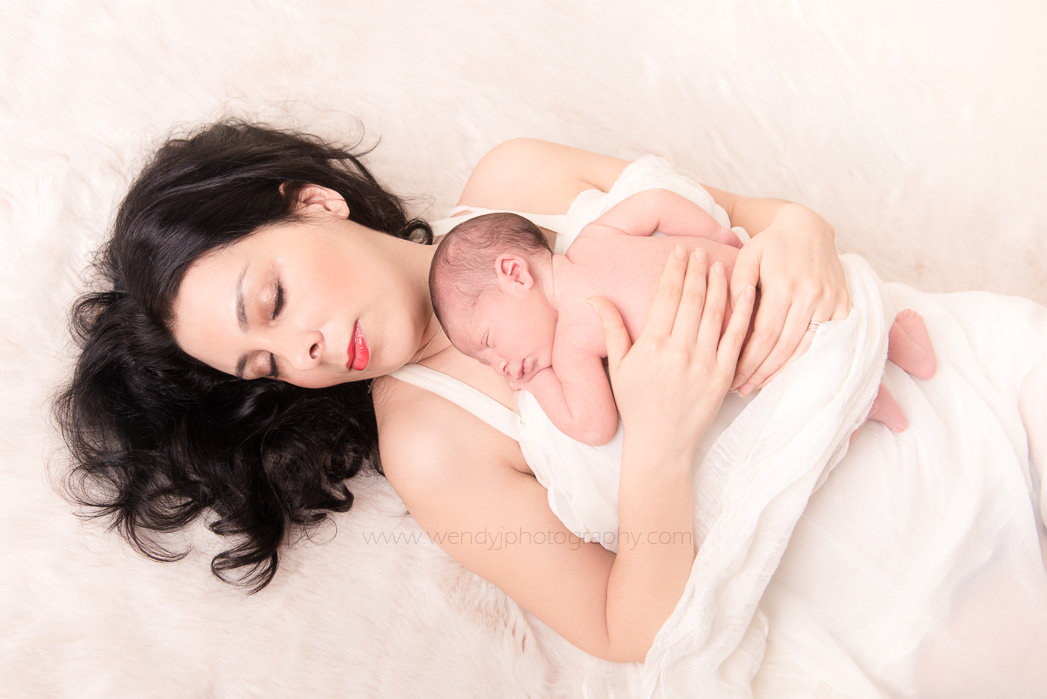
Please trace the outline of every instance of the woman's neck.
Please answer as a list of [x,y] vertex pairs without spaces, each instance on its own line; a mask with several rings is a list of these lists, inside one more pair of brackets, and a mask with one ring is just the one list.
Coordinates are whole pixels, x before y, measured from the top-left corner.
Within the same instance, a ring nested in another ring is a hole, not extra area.
[[432,312],[423,330],[423,345],[409,363],[417,363],[422,364],[445,352],[452,346],[435,316]]
[[418,257],[421,263],[418,268],[420,272],[423,282],[421,286],[424,299],[425,315],[426,319],[419,337],[419,348],[409,363],[425,363],[446,352],[452,346],[435,315],[428,283],[431,262],[436,250],[436,245],[421,246]]

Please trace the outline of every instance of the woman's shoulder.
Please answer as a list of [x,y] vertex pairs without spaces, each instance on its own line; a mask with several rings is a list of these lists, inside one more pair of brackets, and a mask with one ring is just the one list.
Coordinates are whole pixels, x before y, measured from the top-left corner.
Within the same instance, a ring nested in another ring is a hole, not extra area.
[[504,467],[530,473],[517,443],[460,406],[433,392],[390,377],[385,377],[375,383],[374,399],[383,469],[395,488],[399,475],[409,476],[413,480],[430,477],[444,479],[454,472],[460,474],[473,467],[492,468]]
[[476,165],[459,200],[460,205],[496,209],[527,211],[538,214],[556,214],[565,212],[580,192],[593,187],[607,192],[628,162],[617,158],[536,139],[518,138],[501,143],[490,150]]

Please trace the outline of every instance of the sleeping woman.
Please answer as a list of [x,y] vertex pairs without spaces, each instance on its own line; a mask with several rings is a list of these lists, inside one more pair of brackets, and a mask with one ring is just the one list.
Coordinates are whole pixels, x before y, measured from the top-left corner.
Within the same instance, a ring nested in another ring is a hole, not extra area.
[[[419,524],[456,560],[486,578],[577,646],[604,659],[641,662],[646,693],[833,691],[854,696],[973,687],[976,681],[1034,682],[1047,628],[1039,495],[1044,409],[1046,310],[1028,301],[975,294],[935,297],[880,282],[860,260],[837,258],[831,225],[804,206],[699,187],[656,158],[625,161],[538,141],[514,140],[496,147],[475,166],[453,218],[431,224],[411,219],[350,152],[310,136],[224,122],[164,145],[130,187],[100,262],[106,289],[82,297],[73,312],[82,353],[58,410],[90,502],[112,518],[135,547],[161,560],[177,554],[157,547],[149,533],[181,528],[209,509],[218,517],[211,528],[239,539],[211,563],[216,575],[259,589],[273,579],[282,545],[295,530],[353,504],[345,479],[367,467],[383,471]],[[673,189],[752,237],[739,252],[729,285],[736,299],[751,284],[762,291],[753,334],[718,333],[729,282],[685,257],[669,256],[643,331],[631,340],[611,303],[597,303],[607,340],[609,373],[624,429],[600,450],[571,441],[489,369],[453,349],[434,317],[428,287],[432,233],[491,210],[517,211],[557,235],[553,248],[562,253],[581,227],[628,195],[655,187]],[[882,371],[888,321],[895,307],[913,307],[925,318],[939,357],[939,374],[923,388],[896,372],[885,379],[911,423],[904,435],[867,427],[848,449],[847,438],[869,411]],[[551,531],[554,535],[493,549],[440,533],[487,530]],[[1002,658],[982,651],[1008,640],[1018,644]],[[752,390],[801,352],[762,392]],[[609,530],[617,541],[596,543]]]

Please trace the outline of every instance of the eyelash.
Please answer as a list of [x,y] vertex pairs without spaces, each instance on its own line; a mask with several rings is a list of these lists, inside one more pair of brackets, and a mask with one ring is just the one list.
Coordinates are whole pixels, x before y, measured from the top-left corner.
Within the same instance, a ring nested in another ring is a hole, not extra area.
[[271,317],[274,321],[282,309],[285,301],[284,298],[284,290],[282,285],[278,279],[275,284],[275,298]]
[[[278,279],[275,283],[275,297],[271,316],[271,320],[275,320],[284,306],[285,301],[284,294],[284,288]],[[278,379],[279,377],[275,355],[270,352],[269,359],[269,364],[270,368],[269,372],[266,376],[272,379]]]

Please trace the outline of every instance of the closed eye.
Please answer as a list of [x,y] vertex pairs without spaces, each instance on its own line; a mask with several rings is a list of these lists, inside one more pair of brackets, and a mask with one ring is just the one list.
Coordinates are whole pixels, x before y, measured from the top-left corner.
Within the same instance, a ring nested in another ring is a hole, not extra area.
[[275,320],[284,306],[285,301],[284,288],[278,279],[276,282],[275,297],[272,312],[271,319]]
[[[283,308],[285,303],[285,297],[284,288],[278,278],[275,283],[275,291],[272,311],[271,314],[271,320],[275,320]],[[269,353],[269,370],[265,377],[278,380],[279,376],[275,354]]]

